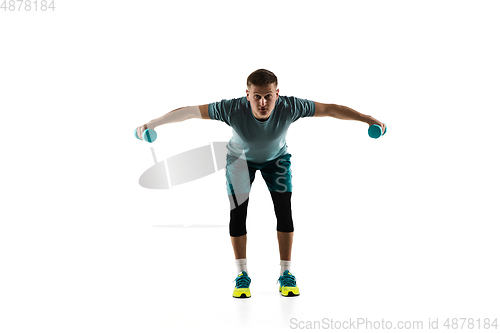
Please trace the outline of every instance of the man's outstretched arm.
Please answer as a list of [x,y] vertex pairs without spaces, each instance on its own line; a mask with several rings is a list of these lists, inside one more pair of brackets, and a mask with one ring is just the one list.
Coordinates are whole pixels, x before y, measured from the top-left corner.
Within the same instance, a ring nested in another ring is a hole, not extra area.
[[208,104],[203,105],[183,107],[169,112],[161,117],[154,119],[147,123],[137,128],[137,133],[138,137],[142,140],[142,133],[147,129],[154,129],[161,125],[172,123],[181,122],[190,119],[211,119],[208,114]]
[[190,119],[210,119],[208,116],[208,104],[206,105],[192,106],[180,108],[175,110],[171,111],[164,115],[147,123],[148,127],[152,129],[161,125],[179,122],[184,121]]
[[373,117],[368,115],[363,114],[348,107],[340,105],[332,104],[327,104],[315,102],[315,112],[314,117],[323,117],[328,116],[344,120],[354,120],[364,122],[370,126],[374,124],[378,125],[382,127],[382,134],[385,130],[385,125]]

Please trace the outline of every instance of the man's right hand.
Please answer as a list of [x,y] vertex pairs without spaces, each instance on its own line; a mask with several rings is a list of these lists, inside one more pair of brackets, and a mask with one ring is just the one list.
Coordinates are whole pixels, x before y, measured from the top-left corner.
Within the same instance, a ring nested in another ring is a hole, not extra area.
[[145,130],[147,129],[151,129],[153,128],[149,128],[147,124],[145,124],[137,128],[137,136],[142,140],[143,140],[143,136],[142,136]]

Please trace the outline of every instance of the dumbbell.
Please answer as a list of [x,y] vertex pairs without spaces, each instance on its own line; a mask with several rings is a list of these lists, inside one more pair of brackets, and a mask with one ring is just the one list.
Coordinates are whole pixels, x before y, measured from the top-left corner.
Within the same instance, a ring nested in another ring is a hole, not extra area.
[[[143,139],[151,143],[155,141],[157,137],[157,134],[155,130],[151,129],[146,129],[143,133]],[[137,134],[137,129],[135,129],[134,134],[136,138],[140,140],[140,139]]]
[[387,127],[384,122],[385,128],[385,129],[383,133],[382,134],[382,130],[381,126],[374,124],[369,127],[368,131],[368,135],[372,138],[376,139],[383,135],[387,132]]

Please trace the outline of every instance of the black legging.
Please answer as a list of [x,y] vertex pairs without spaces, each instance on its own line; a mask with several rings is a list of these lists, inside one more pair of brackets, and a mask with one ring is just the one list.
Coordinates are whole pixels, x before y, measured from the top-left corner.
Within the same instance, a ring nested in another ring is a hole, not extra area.
[[[271,195],[277,220],[277,231],[286,232],[294,232],[291,208],[291,198],[292,192],[269,192]],[[230,221],[229,226],[230,236],[235,237],[242,236],[247,234],[246,225],[247,212],[249,199],[249,195],[245,195],[247,199],[241,204],[237,203],[235,208],[230,210]],[[237,198],[233,195],[228,197],[231,203],[231,208],[234,207],[233,199],[235,203]]]

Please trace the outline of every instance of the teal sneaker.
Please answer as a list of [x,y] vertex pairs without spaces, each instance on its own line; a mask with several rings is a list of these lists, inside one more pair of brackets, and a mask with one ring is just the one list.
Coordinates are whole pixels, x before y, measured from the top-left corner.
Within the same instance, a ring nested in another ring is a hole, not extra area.
[[236,285],[233,292],[233,297],[238,298],[247,298],[251,297],[251,295],[249,287],[251,280],[248,275],[246,271],[242,271],[233,282],[236,281]]
[[280,284],[279,290],[282,295],[286,297],[291,296],[296,296],[300,295],[299,290],[296,284],[296,280],[294,275],[293,275],[287,270],[285,270],[282,276],[280,276],[278,280]]

